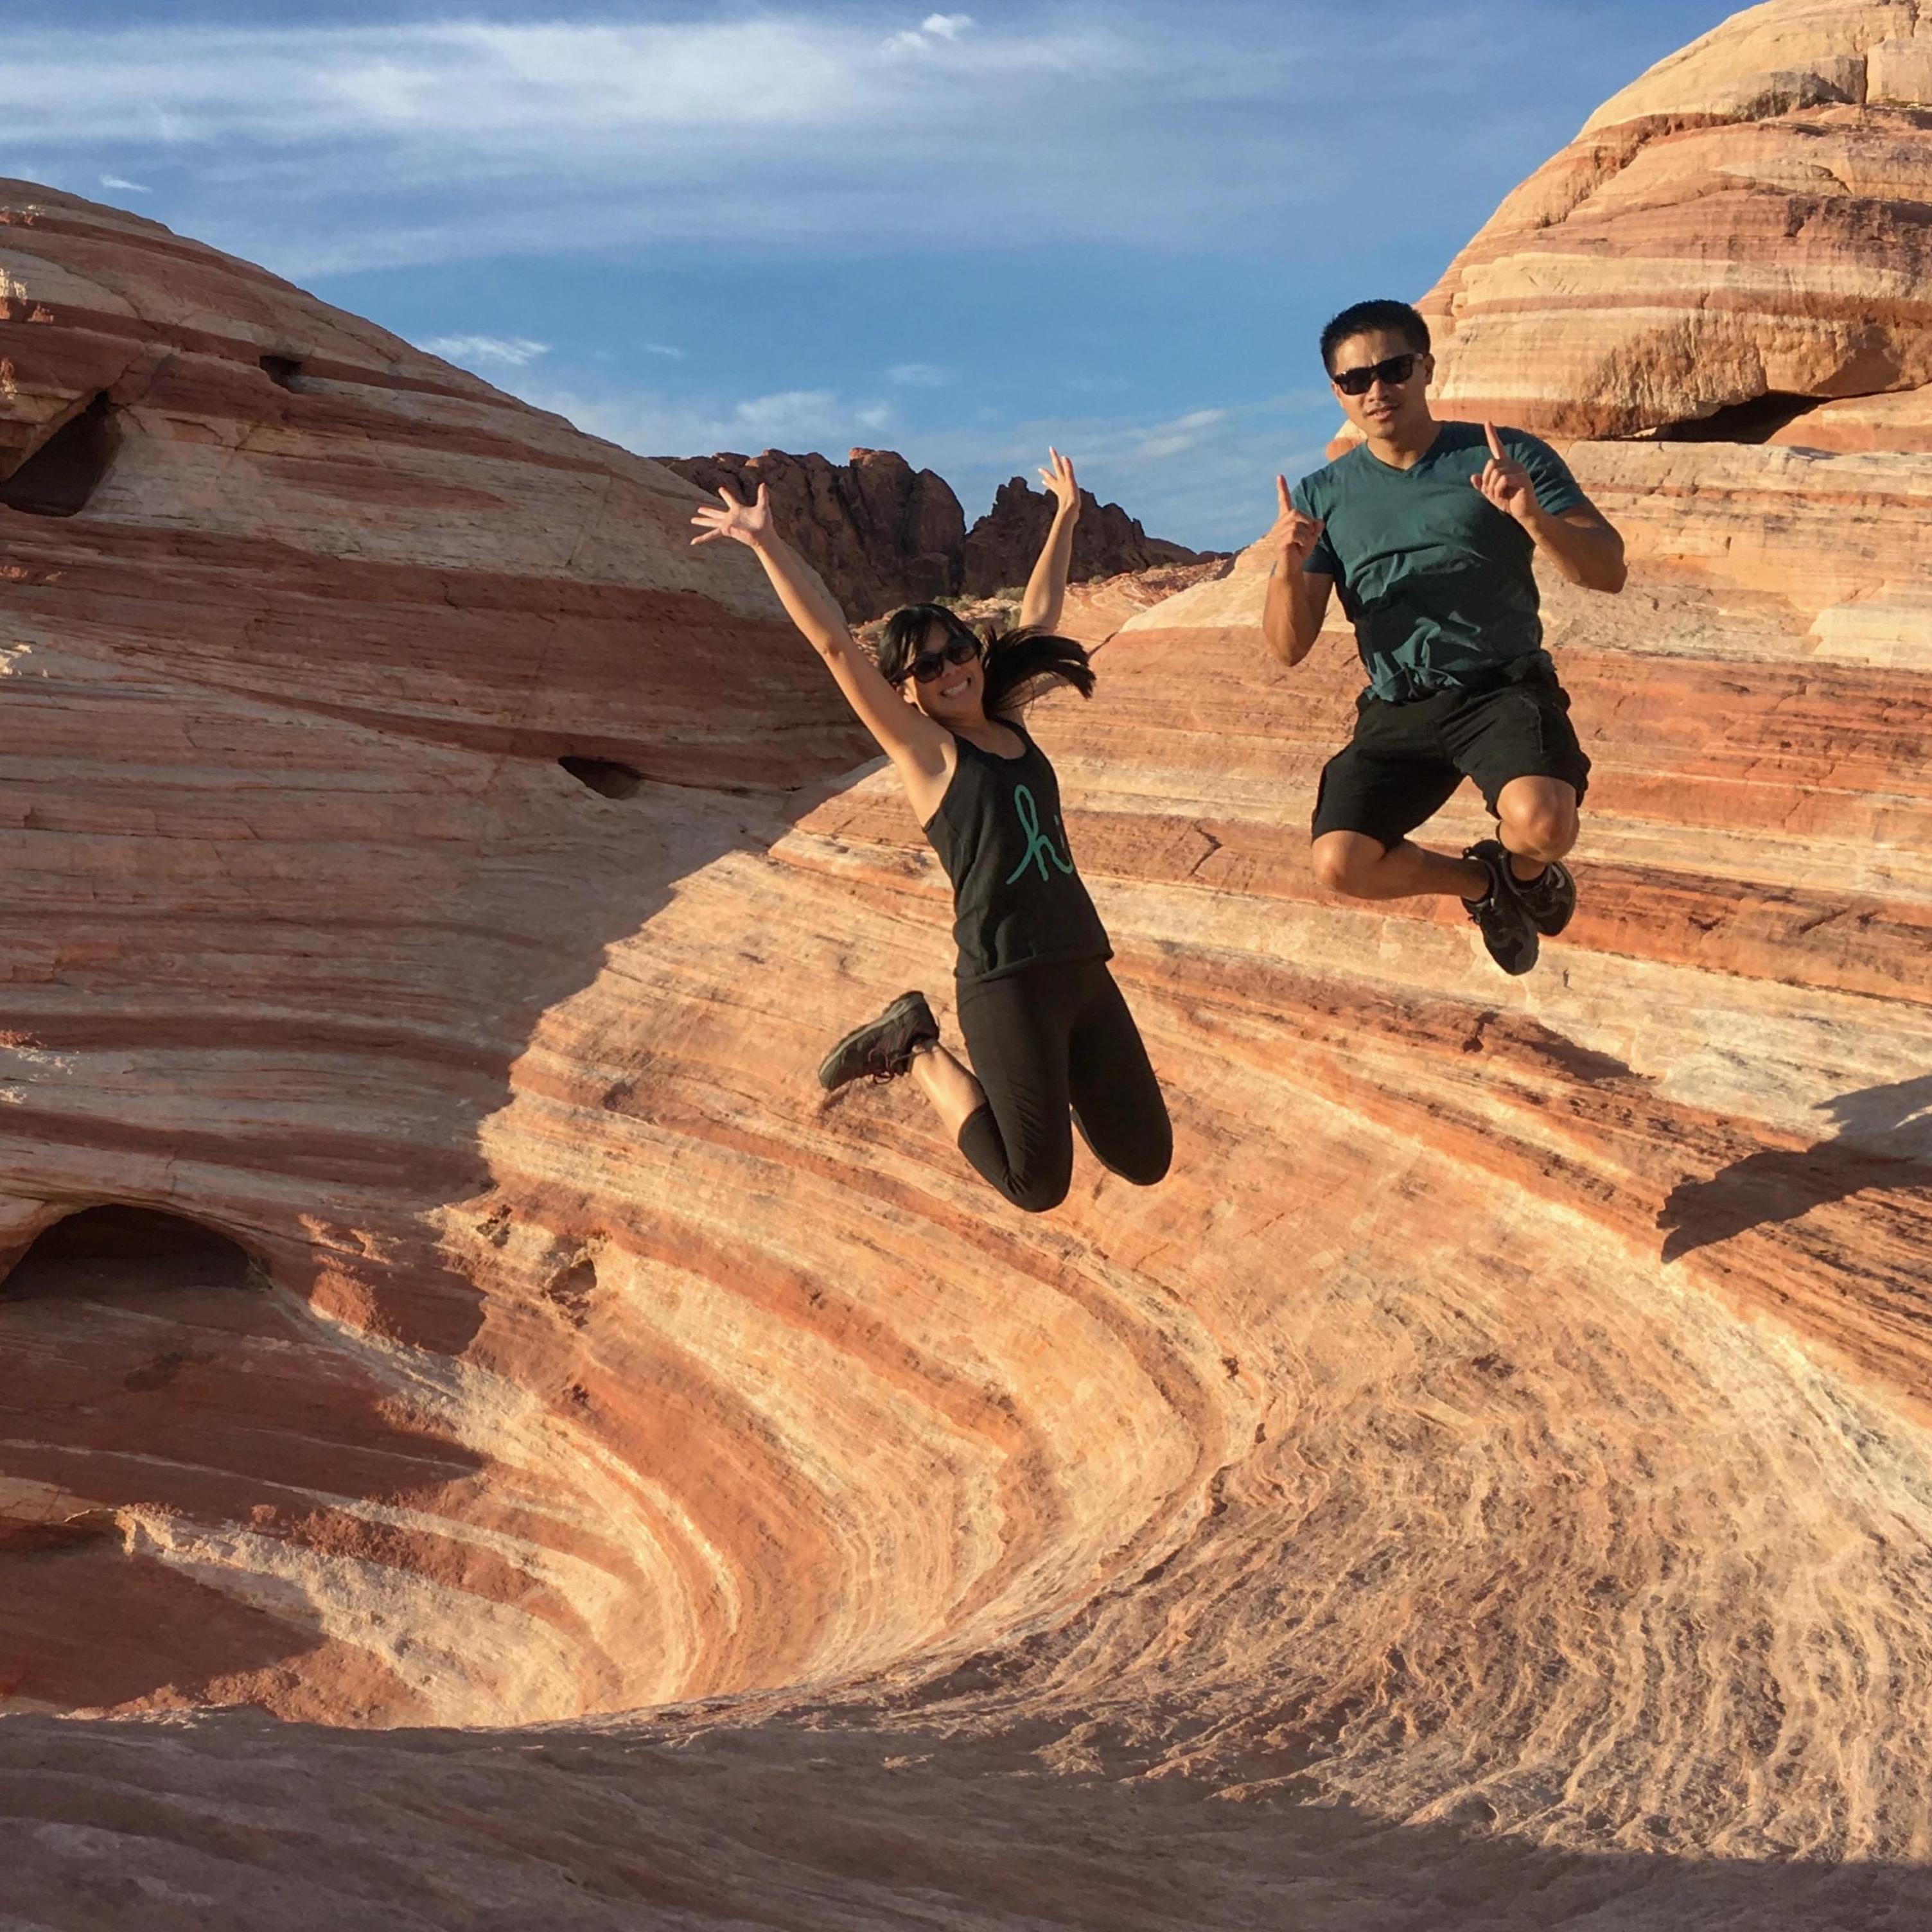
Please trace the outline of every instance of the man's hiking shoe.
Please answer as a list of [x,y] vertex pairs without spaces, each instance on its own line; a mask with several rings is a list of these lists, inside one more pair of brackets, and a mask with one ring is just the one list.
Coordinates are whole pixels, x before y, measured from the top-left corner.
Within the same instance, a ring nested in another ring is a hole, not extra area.
[[1537,928],[1518,896],[1510,878],[1508,856],[1499,842],[1484,839],[1466,850],[1464,856],[1480,864],[1490,877],[1489,890],[1481,899],[1462,901],[1473,922],[1477,925],[1491,958],[1508,974],[1521,976],[1537,964],[1540,948]]
[[912,991],[898,997],[877,1018],[848,1034],[834,1046],[818,1070],[819,1084],[828,1091],[836,1091],[860,1077],[884,1082],[905,1074],[916,1048],[938,1042],[939,1028],[922,992]]
[[1534,881],[1526,882],[1510,876],[1514,893],[1539,933],[1546,937],[1554,937],[1562,932],[1570,920],[1576,907],[1576,895],[1574,878],[1561,861],[1549,861],[1543,874]]

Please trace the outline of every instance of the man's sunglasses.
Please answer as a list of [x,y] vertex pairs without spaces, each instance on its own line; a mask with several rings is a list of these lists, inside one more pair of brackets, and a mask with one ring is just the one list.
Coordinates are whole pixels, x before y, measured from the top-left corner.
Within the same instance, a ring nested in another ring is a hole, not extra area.
[[908,674],[921,684],[930,683],[940,676],[946,667],[961,667],[979,658],[982,648],[978,640],[967,635],[954,635],[938,651],[920,651],[894,681],[901,683]]
[[1408,382],[1421,356],[1418,352],[1408,352],[1394,356],[1374,364],[1336,373],[1330,380],[1346,395],[1357,396],[1365,394],[1378,380],[1393,386]]

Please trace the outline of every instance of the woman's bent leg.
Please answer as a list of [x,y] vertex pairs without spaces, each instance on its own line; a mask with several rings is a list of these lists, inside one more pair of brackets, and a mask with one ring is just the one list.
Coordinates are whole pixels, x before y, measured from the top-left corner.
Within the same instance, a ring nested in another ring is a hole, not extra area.
[[1138,1186],[1151,1186],[1165,1178],[1172,1165],[1172,1132],[1165,1100],[1133,1017],[1110,972],[1102,962],[1088,970],[1096,976],[1071,1032],[1069,1049],[1070,1098],[1073,1115],[1088,1146],[1103,1165]]
[[986,1095],[986,1104],[964,1122],[957,1136],[961,1150],[976,1170],[1012,1204],[1030,1212],[1046,1211],[1064,1200],[1072,1179],[1072,1138],[1068,1079],[1068,1034],[1078,1003],[1078,985],[1069,985],[1070,968],[1038,968],[998,980],[963,985],[959,992],[959,1020],[975,1075]]

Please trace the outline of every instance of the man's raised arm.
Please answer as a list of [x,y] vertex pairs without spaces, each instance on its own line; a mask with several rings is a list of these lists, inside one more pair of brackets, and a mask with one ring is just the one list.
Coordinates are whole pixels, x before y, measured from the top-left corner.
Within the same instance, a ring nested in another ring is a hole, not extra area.
[[1527,467],[1506,453],[1493,424],[1484,423],[1491,455],[1483,472],[1471,480],[1492,505],[1518,521],[1568,580],[1583,587],[1612,594],[1622,592],[1628,577],[1622,537],[1593,506],[1586,502],[1556,516],[1542,509]]
[[1264,540],[1273,555],[1262,626],[1264,640],[1271,653],[1291,668],[1299,662],[1311,649],[1321,630],[1334,581],[1326,574],[1307,572],[1304,567],[1326,527],[1322,521],[1304,514],[1295,506],[1285,476],[1277,476],[1279,517]]

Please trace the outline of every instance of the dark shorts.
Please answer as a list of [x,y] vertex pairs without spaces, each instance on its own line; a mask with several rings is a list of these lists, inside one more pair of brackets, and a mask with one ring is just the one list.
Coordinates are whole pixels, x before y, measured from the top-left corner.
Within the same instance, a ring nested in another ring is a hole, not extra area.
[[1520,777],[1547,777],[1566,782],[1582,797],[1591,767],[1568,717],[1569,702],[1547,656],[1540,653],[1510,665],[1507,680],[1484,691],[1448,690],[1407,703],[1392,704],[1364,693],[1353,738],[1323,770],[1313,814],[1312,836],[1344,830],[1366,834],[1391,848],[1440,811],[1466,777],[1474,780],[1492,814],[1502,787]]

